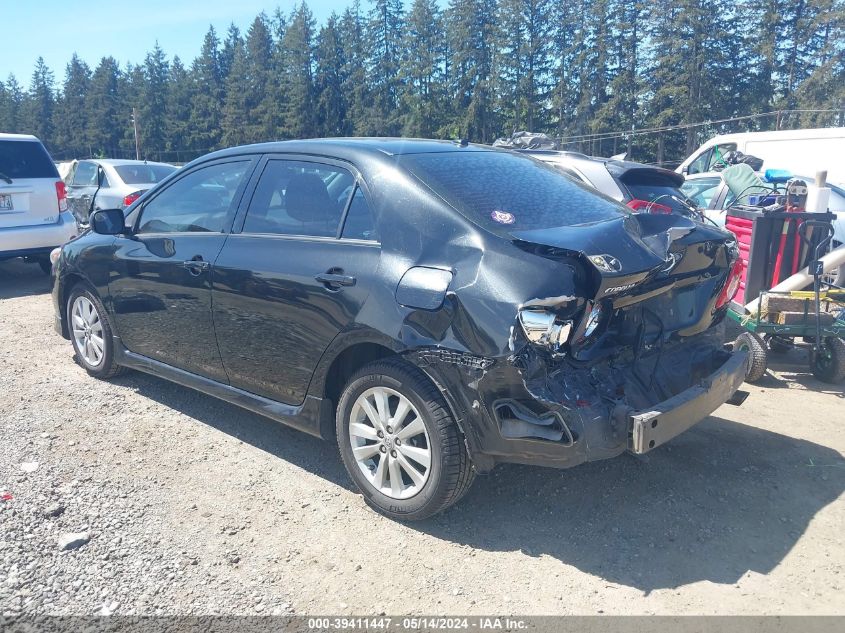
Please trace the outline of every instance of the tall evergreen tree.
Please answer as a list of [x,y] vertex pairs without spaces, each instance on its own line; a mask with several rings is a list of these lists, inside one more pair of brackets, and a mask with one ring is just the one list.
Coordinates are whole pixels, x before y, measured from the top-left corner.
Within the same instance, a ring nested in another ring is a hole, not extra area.
[[23,130],[23,119],[22,110],[24,102],[24,93],[14,74],[10,74],[7,79],[4,87],[2,81],[0,84],[4,88],[0,92],[0,130],[10,132],[18,132]]
[[153,51],[147,54],[143,67],[143,83],[140,93],[140,105],[137,110],[142,147],[144,151],[144,156],[150,158],[159,158],[167,148],[167,107],[169,96],[169,88],[170,68],[164,52],[157,42]]
[[78,131],[89,143],[91,150],[88,155],[117,156],[125,127],[130,120],[131,108],[122,105],[119,90],[121,75],[119,67],[115,59],[111,57],[104,57],[94,70],[85,102],[87,117],[86,129]]
[[424,137],[436,136],[445,123],[445,98],[446,44],[442,17],[436,0],[414,0],[406,22],[404,46],[405,53],[401,68],[402,75],[405,79],[401,104],[403,113],[402,134],[407,136]]
[[371,104],[369,111],[368,124],[370,133],[389,136],[398,135],[399,131],[400,117],[398,111],[401,80],[399,73],[402,50],[403,9],[401,0],[374,0],[374,5],[370,12],[367,35],[370,43],[369,60],[369,77]]
[[347,124],[348,108],[347,96],[344,91],[347,68],[338,16],[333,12],[318,34],[315,50],[315,86],[319,129],[318,135],[331,137],[345,135],[348,128]]
[[36,66],[32,76],[29,93],[24,113],[24,126],[28,132],[36,135],[50,149],[53,144],[53,114],[55,106],[55,90],[53,73],[47,66],[42,57],[39,57],[36,62]]
[[220,145],[221,129],[221,114],[224,102],[223,71],[221,64],[220,42],[213,27],[209,27],[204,39],[200,55],[193,61],[188,79],[191,83],[190,94],[190,108],[188,132],[188,138],[185,143],[187,148],[200,152],[216,149]]
[[193,89],[188,73],[178,56],[174,56],[169,70],[166,113],[167,150],[165,158],[172,161],[183,162],[187,159],[197,157],[188,153],[192,148],[188,144],[191,140],[190,123],[191,105]]
[[342,71],[342,90],[348,101],[347,118],[343,130],[344,134],[360,135],[370,133],[367,115],[370,88],[367,80],[366,65],[367,50],[366,27],[359,0],[353,0],[352,4],[343,13],[339,28],[341,34],[342,52],[344,64]]
[[286,59],[286,67],[284,75],[284,83],[287,99],[284,115],[284,136],[296,138],[305,138],[317,135],[317,127],[314,79],[313,73],[314,23],[313,15],[307,5],[303,2],[294,11],[284,36],[283,43]]
[[63,155],[70,157],[85,155],[90,155],[92,149],[87,135],[88,121],[88,112],[86,106],[87,97],[91,81],[91,72],[89,66],[74,53],[66,68],[64,84],[54,113],[55,139],[56,149]]

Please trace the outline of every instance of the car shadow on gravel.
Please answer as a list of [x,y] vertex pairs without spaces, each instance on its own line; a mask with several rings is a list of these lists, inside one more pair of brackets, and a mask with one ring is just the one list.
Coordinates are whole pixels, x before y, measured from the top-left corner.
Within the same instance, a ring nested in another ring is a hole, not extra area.
[[817,444],[713,417],[643,458],[627,456],[561,471],[512,465],[501,466],[490,475],[478,478],[466,498],[446,513],[414,527],[442,539],[489,551],[520,551],[535,557],[551,557],[610,583],[634,587],[645,592],[703,581],[732,585],[749,571],[767,575],[792,549],[815,515],[845,491],[845,459],[836,451]]
[[[564,470],[502,464],[489,475],[479,476],[465,498],[454,507],[429,520],[407,524],[410,528],[444,540],[491,552],[521,551],[531,556],[551,557],[611,583],[638,588],[644,592],[702,581],[732,585],[749,571],[766,575],[784,559],[815,515],[845,491],[845,461],[837,450],[713,416],[671,442],[643,457],[626,456]],[[354,490],[333,445],[219,400],[142,373],[131,372],[115,382],[346,489]],[[361,502],[360,512],[369,512]]]
[[38,264],[26,263],[20,259],[0,261],[0,300],[45,294],[51,292],[51,280],[49,276],[44,274]]

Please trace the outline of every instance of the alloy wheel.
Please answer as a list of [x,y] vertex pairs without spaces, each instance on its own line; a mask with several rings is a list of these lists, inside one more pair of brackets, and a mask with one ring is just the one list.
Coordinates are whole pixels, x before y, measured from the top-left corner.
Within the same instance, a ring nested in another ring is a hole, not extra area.
[[349,422],[349,437],[355,461],[369,483],[382,494],[395,499],[407,499],[419,493],[429,479],[432,457],[429,436],[423,419],[410,400],[398,392],[387,387],[378,386],[367,390],[360,394],[352,407]]
[[92,367],[96,367],[103,361],[105,346],[103,336],[103,325],[98,312],[92,301],[86,297],[81,295],[74,300],[71,310],[71,321],[73,338],[76,344],[76,349],[86,364]]

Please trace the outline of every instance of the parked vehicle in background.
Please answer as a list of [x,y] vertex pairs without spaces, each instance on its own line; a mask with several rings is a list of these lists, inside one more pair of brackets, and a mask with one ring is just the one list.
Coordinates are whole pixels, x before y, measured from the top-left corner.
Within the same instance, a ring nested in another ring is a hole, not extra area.
[[[681,188],[686,197],[692,200],[697,207],[701,208],[704,215],[719,226],[725,227],[726,209],[737,201],[719,172],[707,172],[688,176]],[[826,186],[830,188],[831,192],[828,210],[837,215],[837,219],[833,221],[834,233],[834,247],[845,243],[845,188],[827,182]],[[809,189],[814,189],[814,178],[801,176],[796,176],[807,183]]]
[[635,162],[587,156],[581,153],[549,150],[525,150],[520,152],[531,156],[554,167],[564,173],[593,187],[605,195],[625,204],[635,212],[647,212],[655,214],[664,214],[675,213],[687,216],[695,216],[694,206],[686,199],[680,188],[684,180],[683,176],[673,171]]
[[519,153],[444,141],[389,139],[325,139],[261,144],[222,150],[194,161],[127,208],[96,211],[89,231],[61,249],[53,292],[57,331],[70,340],[78,361],[92,376],[109,379],[125,367],[146,371],[234,403],[314,435],[336,438],[348,473],[372,507],[396,519],[423,519],[453,504],[468,490],[476,471],[488,471],[501,461],[565,468],[630,452],[645,453],[687,430],[733,396],[746,375],[747,353],[725,351],[722,322],[740,279],[736,241],[731,234],[675,214],[638,214],[560,171]]
[[811,174],[824,170],[828,171],[828,182],[845,185],[845,127],[833,128],[809,129],[742,133],[716,136],[700,147],[681,163],[676,172],[688,175],[714,171],[724,164],[723,158],[728,152],[737,151],[763,159],[763,169],[774,168],[786,169],[794,173]]
[[81,225],[87,225],[91,211],[110,208],[126,208],[146,191],[179,168],[169,164],[144,161],[107,159],[89,159],[78,161],[66,179],[70,209]]
[[6,134],[0,133],[0,260],[21,257],[39,264],[46,273],[50,271],[49,252],[77,235],[77,227],[73,217],[68,211],[65,183],[60,179],[55,165],[40,140],[33,135]]

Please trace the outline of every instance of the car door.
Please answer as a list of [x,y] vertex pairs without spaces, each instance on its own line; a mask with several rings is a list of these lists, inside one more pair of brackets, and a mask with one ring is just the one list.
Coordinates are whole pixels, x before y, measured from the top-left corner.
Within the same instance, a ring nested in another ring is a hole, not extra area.
[[87,223],[92,199],[97,189],[98,165],[91,161],[78,161],[67,188],[67,195],[68,207],[79,222]]
[[216,342],[211,313],[211,290],[214,262],[222,246],[255,162],[252,157],[238,157],[203,164],[193,168],[157,192],[128,218],[133,233],[116,238],[114,261],[109,287],[117,328],[122,341],[129,350],[182,369],[224,382],[226,378]]
[[380,248],[363,181],[353,167],[339,162],[296,157],[269,157],[258,168],[234,232],[226,242],[216,262],[212,297],[214,321],[223,362],[232,385],[295,406],[303,401],[316,364],[332,339],[355,319],[367,297],[378,269]]

